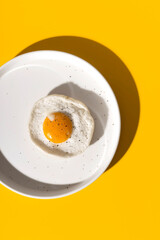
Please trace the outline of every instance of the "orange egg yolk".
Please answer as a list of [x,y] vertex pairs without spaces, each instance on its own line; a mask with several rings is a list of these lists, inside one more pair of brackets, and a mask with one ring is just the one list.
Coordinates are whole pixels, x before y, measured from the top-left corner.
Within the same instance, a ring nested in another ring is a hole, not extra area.
[[48,117],[46,117],[43,123],[43,131],[46,138],[50,141],[54,143],[60,143],[64,142],[69,138],[70,138],[72,131],[72,123],[69,117],[63,113],[60,112],[56,112],[52,114],[52,118]]

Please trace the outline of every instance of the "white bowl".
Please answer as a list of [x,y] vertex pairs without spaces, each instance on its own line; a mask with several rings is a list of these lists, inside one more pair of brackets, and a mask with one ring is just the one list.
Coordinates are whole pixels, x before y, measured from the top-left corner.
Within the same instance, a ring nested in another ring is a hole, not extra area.
[[[0,111],[2,114],[0,129],[1,134],[0,139],[0,147],[1,151],[0,160],[0,180],[2,184],[16,192],[28,196],[38,198],[53,198],[65,196],[78,191],[87,186],[100,176],[110,164],[116,150],[118,144],[120,133],[120,115],[118,105],[114,93],[105,79],[95,68],[85,61],[75,56],[63,52],[53,51],[38,51],[21,55],[8,62],[0,68]],[[52,157],[40,151],[32,143],[28,133],[27,123],[31,109],[35,101],[48,94],[57,93],[67,95],[78,99],[84,102],[89,108],[95,120],[96,128],[92,143],[84,154],[72,159],[57,161],[57,157]],[[61,171],[60,165],[63,166],[63,174]],[[46,166],[50,167],[50,172],[47,170]],[[54,178],[51,173],[54,173]]]

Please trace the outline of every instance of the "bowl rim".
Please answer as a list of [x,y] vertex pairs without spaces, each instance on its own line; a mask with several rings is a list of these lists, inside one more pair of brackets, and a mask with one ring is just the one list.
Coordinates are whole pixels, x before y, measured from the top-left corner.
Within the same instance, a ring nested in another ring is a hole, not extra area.
[[[51,54],[55,53],[58,54],[62,54],[69,55],[82,61],[94,69],[103,79],[112,93],[114,98],[115,98],[115,102],[117,110],[118,115],[117,124],[118,122],[118,127],[117,138],[114,146],[112,155],[110,160],[108,164],[107,161],[103,169],[97,174],[94,176],[89,179],[91,180],[86,180],[83,182],[88,181],[81,186],[78,186],[76,189],[68,191],[67,193],[62,193],[55,196],[39,196],[27,194],[17,190],[5,183],[0,179],[0,184],[12,191],[23,196],[32,198],[41,199],[54,199],[63,197],[68,196],[80,191],[88,186],[101,176],[103,173],[107,168],[111,162],[116,152],[119,142],[121,131],[121,118],[120,111],[117,99],[112,89],[107,80],[102,74],[101,72],[97,70],[94,66],[85,60],[77,56],[76,55],[61,51],[51,50],[37,50],[39,51],[34,51],[22,54],[13,58],[6,63],[0,67],[0,71],[6,67],[9,64],[15,61],[20,60],[25,54],[25,56],[30,55],[39,54],[39,53],[43,54],[47,53]],[[35,180],[33,179],[32,179],[33,181]],[[55,184],[50,184],[53,185]]]

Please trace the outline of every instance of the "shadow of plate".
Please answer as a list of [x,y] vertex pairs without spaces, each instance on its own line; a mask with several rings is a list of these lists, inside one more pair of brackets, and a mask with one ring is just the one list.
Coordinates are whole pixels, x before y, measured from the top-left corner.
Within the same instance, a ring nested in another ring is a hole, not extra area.
[[54,37],[42,40],[33,44],[21,51],[18,55],[33,51],[42,50],[52,50],[63,51],[68,53],[73,54],[87,61],[100,71],[101,73],[107,80],[114,92],[118,102],[120,110],[121,116],[121,134],[119,144],[116,152],[113,159],[108,168],[109,169],[115,165],[124,155],[127,151],[131,144],[135,136],[137,129],[139,121],[140,111],[140,103],[138,91],[133,77],[127,67],[119,57],[109,49],[105,46],[99,43],[92,40],[80,37],[70,36],[60,36],[58,37]]
[[[59,37],[54,37],[37,42],[31,45],[19,53],[18,55],[33,51],[42,50],[52,50],[63,51],[77,56],[87,61],[100,71],[101,73],[107,80],[114,92],[119,105],[121,116],[121,134],[118,147],[113,159],[108,168],[109,169],[115,165],[119,161],[120,161],[131,145],[136,133],[139,121],[140,111],[140,102],[137,88],[133,77],[127,67],[118,56],[105,46],[91,40],[79,37],[69,36],[61,36]],[[24,175],[14,168],[0,152],[0,178],[3,183],[19,192],[33,196],[55,196],[64,193],[64,194],[77,187],[75,186],[62,185],[61,186],[42,183],[31,179]],[[103,129],[108,121],[102,122],[98,117],[92,106],[87,106],[89,107],[94,118],[97,118],[97,129],[93,138],[92,144],[100,137],[103,135]],[[70,96],[71,86],[65,86],[62,85],[48,94],[51,94],[56,92]],[[78,89],[77,86],[72,86],[72,88],[74,87],[77,94],[77,98],[82,101],[85,101],[80,96],[81,89]],[[101,101],[103,99],[97,99],[97,101]],[[98,97],[94,95],[93,98]]]

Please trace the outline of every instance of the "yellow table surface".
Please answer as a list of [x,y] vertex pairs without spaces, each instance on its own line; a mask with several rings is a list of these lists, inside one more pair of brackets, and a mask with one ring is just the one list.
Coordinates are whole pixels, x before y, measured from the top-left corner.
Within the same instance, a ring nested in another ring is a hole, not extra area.
[[160,221],[159,172],[159,124],[160,120],[159,107],[160,66],[159,68],[160,42],[160,8],[159,1],[137,0],[115,0],[111,1],[105,0],[94,1],[88,0],[75,1],[71,0],[56,1],[52,0],[26,1],[14,0],[16,1],[1,1],[0,8],[0,65],[10,60],[25,48],[35,42],[48,38],[58,36],[77,36],[93,40],[102,44],[110,49],[121,58],[131,72],[138,89],[140,101],[140,117],[138,129],[134,139],[128,151],[117,163],[92,184],[80,192],[64,198],[48,200],[31,199],[17,194],[0,185],[0,240],[11,239],[19,240],[38,239],[124,239],[137,240],[160,239],[159,230]]

